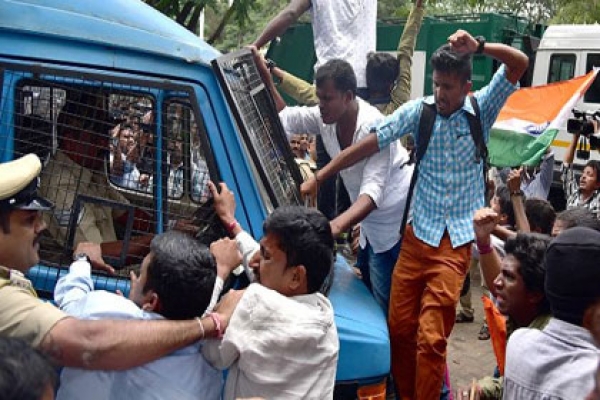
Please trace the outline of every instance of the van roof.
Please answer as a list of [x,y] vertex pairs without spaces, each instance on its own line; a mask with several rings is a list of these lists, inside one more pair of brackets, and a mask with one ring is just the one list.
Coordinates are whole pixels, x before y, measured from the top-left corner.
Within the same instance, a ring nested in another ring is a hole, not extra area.
[[171,19],[139,0],[0,0],[0,30],[12,30],[39,35],[60,37],[75,41],[82,41],[163,55],[183,59],[188,62],[207,63],[221,54],[217,50]]
[[592,25],[551,25],[546,30],[539,45],[539,49],[556,49],[583,50],[600,49],[600,25],[594,24]]

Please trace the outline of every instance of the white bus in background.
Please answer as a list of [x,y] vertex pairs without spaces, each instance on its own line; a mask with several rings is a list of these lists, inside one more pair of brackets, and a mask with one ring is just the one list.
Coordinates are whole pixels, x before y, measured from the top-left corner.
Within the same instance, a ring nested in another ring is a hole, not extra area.
[[[594,67],[600,67],[600,25],[553,25],[548,27],[543,36],[537,50],[532,81],[532,86],[537,86],[559,81],[567,80],[587,73]],[[594,112],[600,109],[600,75],[575,107],[581,111]],[[572,139],[572,135],[568,133],[565,125],[556,138],[553,144],[557,166],[562,162],[565,153]],[[592,150],[589,158],[600,160],[600,152]],[[574,162],[579,165],[583,165],[588,161],[576,158]]]

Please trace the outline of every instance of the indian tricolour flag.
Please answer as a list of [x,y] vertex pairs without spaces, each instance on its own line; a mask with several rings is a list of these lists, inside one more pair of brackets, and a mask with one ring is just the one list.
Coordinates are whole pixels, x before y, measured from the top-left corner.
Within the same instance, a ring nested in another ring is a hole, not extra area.
[[492,128],[488,145],[489,163],[494,166],[501,167],[514,167],[522,165],[533,166],[538,165],[547,148],[551,145],[561,127],[565,126],[573,108],[591,84],[599,70],[595,69],[587,74],[570,80],[553,83],[543,86],[524,88],[518,90],[509,97]]

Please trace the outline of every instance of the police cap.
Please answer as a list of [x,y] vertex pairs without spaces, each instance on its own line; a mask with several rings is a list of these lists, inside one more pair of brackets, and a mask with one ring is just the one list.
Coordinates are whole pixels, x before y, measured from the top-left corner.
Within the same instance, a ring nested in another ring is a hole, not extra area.
[[37,190],[39,186],[39,176],[42,166],[40,160],[36,154],[29,154],[16,160],[0,164],[0,208],[9,209],[32,210],[38,210],[42,211],[51,210],[55,205],[37,194]]

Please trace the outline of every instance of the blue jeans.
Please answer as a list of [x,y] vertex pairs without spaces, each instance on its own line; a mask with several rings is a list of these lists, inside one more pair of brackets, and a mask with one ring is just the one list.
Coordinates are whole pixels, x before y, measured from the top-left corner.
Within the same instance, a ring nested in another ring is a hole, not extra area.
[[399,255],[401,244],[399,240],[393,247],[386,251],[381,253],[375,253],[372,248],[368,240],[365,248],[360,250],[366,255],[367,263],[369,267],[369,273],[371,286],[371,290],[375,299],[387,317],[389,303],[392,275],[393,270]]

